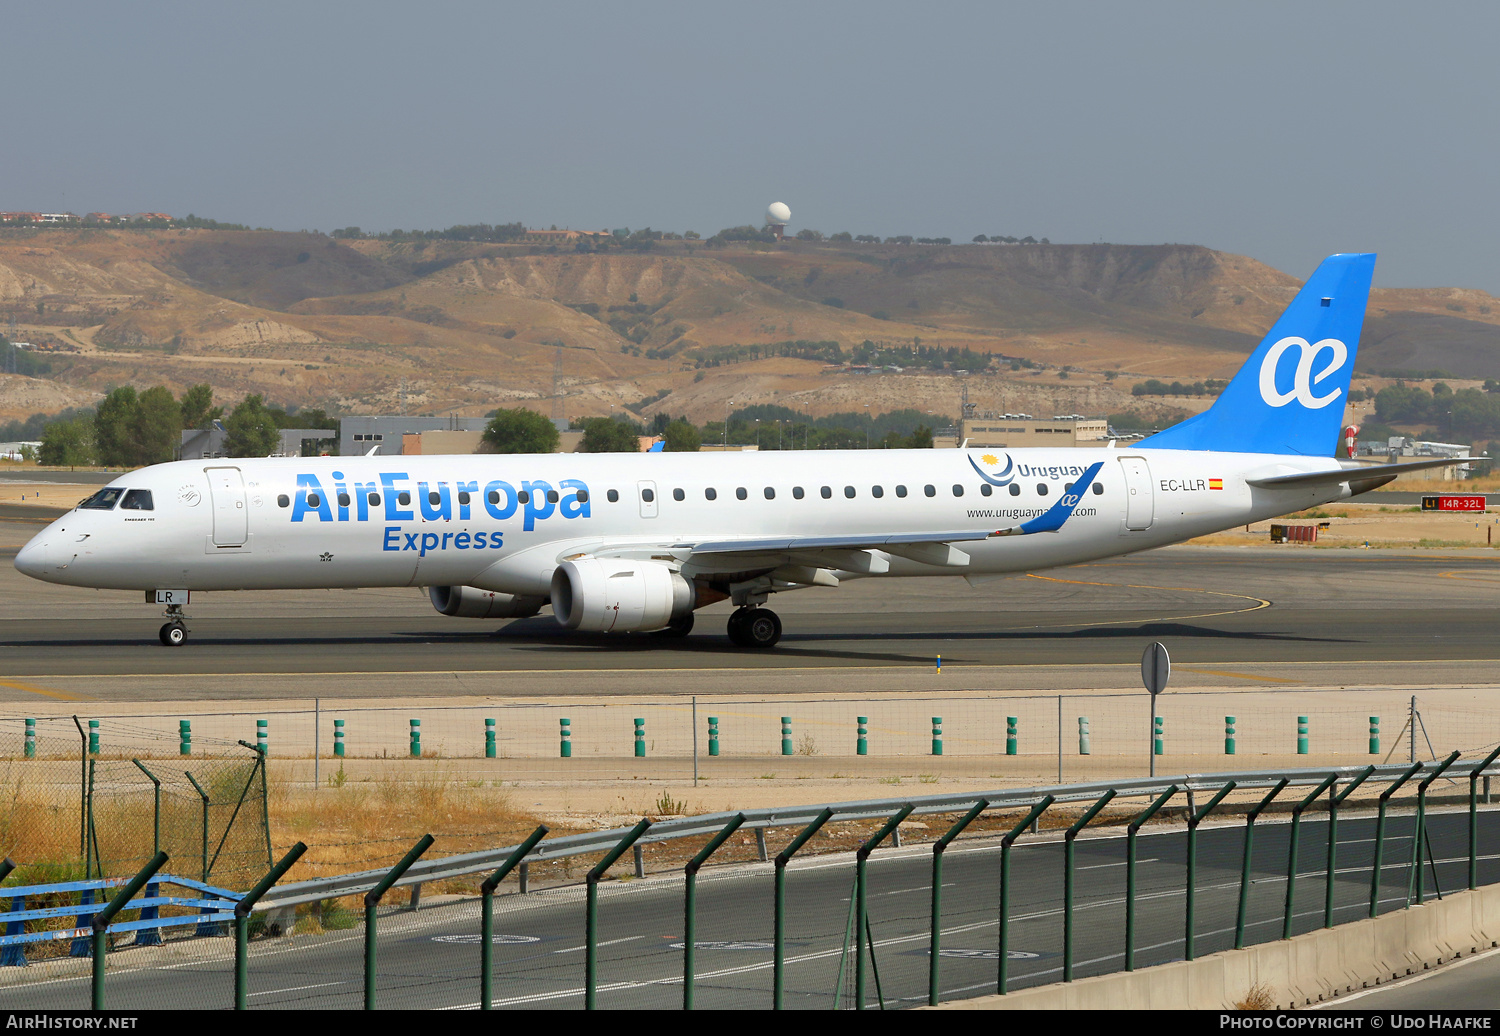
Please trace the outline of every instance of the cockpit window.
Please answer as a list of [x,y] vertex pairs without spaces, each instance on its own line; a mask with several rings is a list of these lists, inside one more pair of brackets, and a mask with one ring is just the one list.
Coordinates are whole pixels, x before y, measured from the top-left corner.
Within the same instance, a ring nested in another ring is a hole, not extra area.
[[153,510],[152,491],[144,489],[131,489],[126,492],[123,500],[120,505],[121,509],[126,509],[148,511]]
[[123,487],[106,487],[84,500],[77,506],[81,509],[113,510],[126,491]]

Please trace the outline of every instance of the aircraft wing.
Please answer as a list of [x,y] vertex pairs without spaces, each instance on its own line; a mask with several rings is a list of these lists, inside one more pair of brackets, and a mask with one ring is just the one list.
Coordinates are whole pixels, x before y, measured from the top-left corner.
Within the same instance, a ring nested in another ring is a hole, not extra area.
[[1405,473],[1462,463],[1488,463],[1490,458],[1466,457],[1430,459],[1419,461],[1348,467],[1330,471],[1286,474],[1259,478],[1249,476],[1245,481],[1252,486],[1270,488],[1284,488],[1336,484],[1346,482],[1360,482],[1378,480],[1381,485]]

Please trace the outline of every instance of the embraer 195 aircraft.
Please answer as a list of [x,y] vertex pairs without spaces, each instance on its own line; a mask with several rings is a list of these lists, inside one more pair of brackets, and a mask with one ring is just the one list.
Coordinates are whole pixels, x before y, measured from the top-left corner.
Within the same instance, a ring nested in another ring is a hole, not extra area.
[[160,464],[125,474],[37,534],[14,559],[18,571],[43,581],[85,587],[145,591],[146,602],[167,605],[161,643],[178,646],[187,637],[185,606],[192,591],[423,586],[442,614],[478,618],[527,618],[549,603],[559,624],[583,631],[689,633],[696,609],[729,598],[728,636],[743,648],[769,648],[780,640],[783,624],[765,604],[771,594],[868,577],[955,575],[971,579],[1058,567],[1165,545],[1370,491],[1406,471],[1453,462],[1446,459],[1358,467],[1334,457],[1374,265],[1374,254],[1341,254],[1326,259],[1210,409],[1137,443],[1099,448],[438,456],[245,459]]

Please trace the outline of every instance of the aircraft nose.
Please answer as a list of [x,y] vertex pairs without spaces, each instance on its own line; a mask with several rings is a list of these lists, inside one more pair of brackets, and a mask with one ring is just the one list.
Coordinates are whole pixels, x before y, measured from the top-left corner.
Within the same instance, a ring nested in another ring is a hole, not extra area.
[[44,579],[49,567],[49,560],[52,552],[49,537],[44,533],[30,540],[19,552],[14,561],[15,568],[23,574],[35,578]]

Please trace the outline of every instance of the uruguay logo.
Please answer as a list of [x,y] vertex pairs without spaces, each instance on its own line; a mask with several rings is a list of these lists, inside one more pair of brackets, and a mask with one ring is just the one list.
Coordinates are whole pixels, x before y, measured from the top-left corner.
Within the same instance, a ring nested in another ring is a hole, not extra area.
[[[1269,349],[1262,363],[1259,374],[1260,395],[1269,406],[1280,408],[1295,400],[1306,409],[1320,409],[1329,405],[1342,394],[1342,389],[1336,387],[1326,395],[1314,396],[1313,387],[1343,367],[1347,359],[1348,351],[1344,343],[1336,339],[1325,339],[1310,345],[1305,339],[1293,336],[1281,339]],[[1277,386],[1277,368],[1282,355],[1294,347],[1301,349],[1295,372],[1291,391],[1283,393]],[[1325,349],[1331,351],[1332,355],[1328,363],[1315,377],[1312,373],[1312,369],[1319,356]]]
[[[975,461],[971,454],[968,459],[971,465],[981,478],[990,484],[996,486],[1005,486],[1011,483],[1015,477],[1013,463],[1010,457],[1006,453],[1004,469],[995,476],[988,475]],[[985,464],[991,467],[998,467],[1001,461],[992,454],[986,454],[981,457]]]

